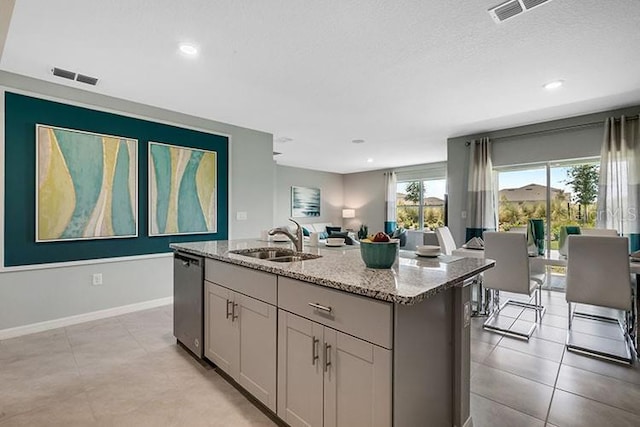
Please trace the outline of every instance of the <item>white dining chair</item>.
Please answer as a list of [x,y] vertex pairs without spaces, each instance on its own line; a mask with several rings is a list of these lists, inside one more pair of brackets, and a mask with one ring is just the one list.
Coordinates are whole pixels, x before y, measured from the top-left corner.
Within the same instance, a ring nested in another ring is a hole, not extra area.
[[581,228],[580,230],[582,235],[589,236],[600,236],[617,237],[618,235],[617,230],[613,229],[602,229],[592,228],[594,229],[586,228]]
[[[581,235],[570,235],[568,239],[569,253],[566,278],[566,300],[568,304],[568,326],[566,346],[568,350],[580,352],[628,363],[633,363],[630,334],[631,323],[630,319],[632,307],[631,282],[628,247],[628,239],[624,237],[590,236]],[[618,324],[622,331],[626,344],[626,357],[616,354],[583,346],[572,341],[572,324],[574,316]],[[577,312],[572,308],[574,303],[586,304],[620,310],[624,313],[624,320],[585,313]]]
[[444,226],[436,229],[435,231],[438,242],[442,253],[446,255],[451,255],[452,251],[456,249],[456,244],[452,235],[448,227]]
[[[535,275],[530,272],[526,234],[520,233],[494,232],[484,232],[485,257],[496,261],[495,267],[484,271],[483,287],[491,290],[491,313],[483,325],[484,329],[528,340],[544,314],[545,310],[541,303],[541,287],[544,280],[544,275]],[[498,326],[493,321],[508,304],[534,310],[536,322],[532,324],[527,333]],[[525,294],[530,297],[534,293],[534,302],[523,302],[509,299],[499,306],[499,291]]]

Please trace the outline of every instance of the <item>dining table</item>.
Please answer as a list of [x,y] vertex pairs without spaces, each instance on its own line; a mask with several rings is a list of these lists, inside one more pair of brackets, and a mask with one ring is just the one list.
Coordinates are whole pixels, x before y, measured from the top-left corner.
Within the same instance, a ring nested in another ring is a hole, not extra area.
[[[631,322],[631,331],[630,335],[636,351],[640,350],[638,331],[639,324],[638,319],[638,313],[640,310],[640,296],[638,290],[638,283],[640,283],[640,259],[629,258],[630,274],[635,276],[635,280],[631,280],[632,293],[635,297],[632,305]],[[530,254],[529,260],[531,269],[535,271],[548,266],[563,267],[567,267],[567,257],[560,254],[558,250],[545,250],[544,255],[534,255]],[[488,292],[483,288],[481,279],[476,281],[478,284],[475,304],[474,315],[479,316],[486,315],[489,304],[489,299]],[[484,258],[484,249],[460,247],[452,251],[451,255],[472,258]]]

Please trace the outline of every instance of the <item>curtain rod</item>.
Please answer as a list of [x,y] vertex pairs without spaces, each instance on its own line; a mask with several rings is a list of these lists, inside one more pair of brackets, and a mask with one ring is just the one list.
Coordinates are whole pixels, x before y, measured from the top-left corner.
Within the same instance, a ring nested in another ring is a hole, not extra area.
[[[604,124],[604,119],[596,122],[591,122],[575,125],[567,126],[556,128],[537,131],[526,132],[507,136],[495,137],[489,139],[493,142],[497,140],[506,139],[517,137],[537,135],[559,132],[570,130],[586,128],[592,127],[599,126]],[[624,118],[629,121],[638,120],[640,117],[640,115],[633,115]],[[466,141],[465,144],[467,146],[471,145],[471,141]],[[620,121],[620,119],[616,117],[615,121]]]

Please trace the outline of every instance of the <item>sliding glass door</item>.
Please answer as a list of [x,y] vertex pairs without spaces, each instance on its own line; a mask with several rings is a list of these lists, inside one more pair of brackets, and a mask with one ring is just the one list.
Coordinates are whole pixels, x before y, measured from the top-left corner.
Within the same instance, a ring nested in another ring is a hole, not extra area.
[[[558,249],[559,232],[563,226],[578,226],[582,229],[595,227],[596,203],[599,163],[599,159],[579,159],[574,161],[553,162],[496,169],[498,188],[498,221],[500,231],[525,232],[529,219],[543,219],[545,226],[545,248],[547,252]],[[555,267],[548,270],[546,287],[564,289],[564,269]]]

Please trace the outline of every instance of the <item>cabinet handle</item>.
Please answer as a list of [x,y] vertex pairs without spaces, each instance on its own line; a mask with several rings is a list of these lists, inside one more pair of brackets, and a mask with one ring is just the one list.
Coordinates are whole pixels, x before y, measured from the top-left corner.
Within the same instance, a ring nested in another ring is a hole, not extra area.
[[238,316],[236,313],[236,308],[238,305],[237,303],[233,303],[232,306],[232,322],[239,317]]
[[315,303],[309,302],[308,305],[316,309],[331,313],[332,311],[332,307],[330,307],[324,306],[318,303]]
[[331,365],[331,361],[329,360],[331,345],[330,345],[325,342],[324,345],[324,358],[325,362],[324,367],[324,371],[326,372],[328,371],[328,367]]
[[229,305],[232,304],[232,300],[231,302],[228,298],[226,301],[226,319],[228,319],[232,314],[229,310]]
[[315,365],[315,362],[319,357],[317,350],[318,348],[319,339],[317,339],[314,335],[312,338],[312,365]]

